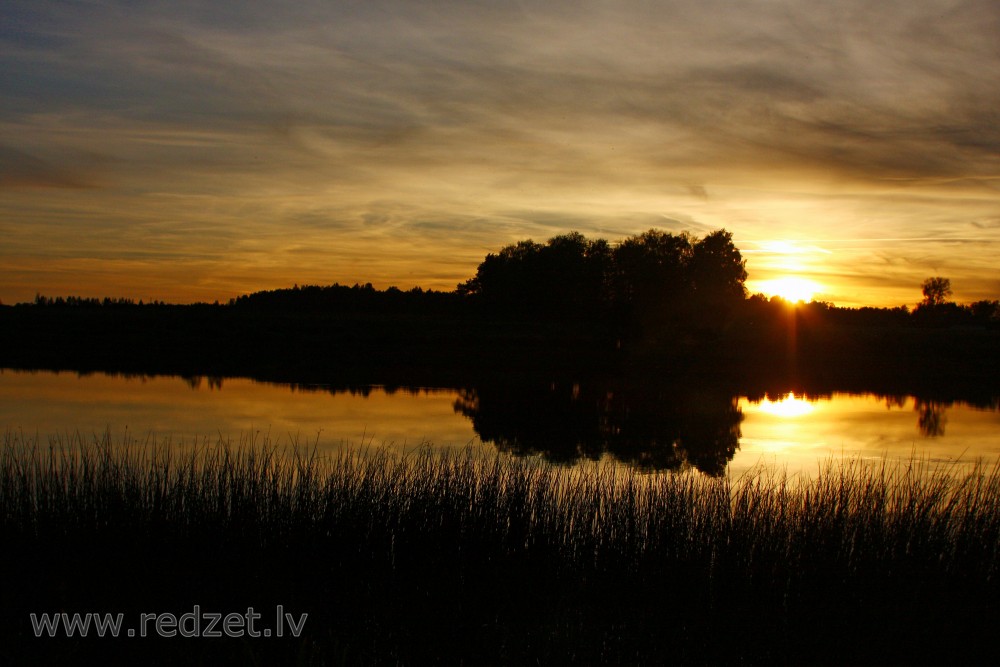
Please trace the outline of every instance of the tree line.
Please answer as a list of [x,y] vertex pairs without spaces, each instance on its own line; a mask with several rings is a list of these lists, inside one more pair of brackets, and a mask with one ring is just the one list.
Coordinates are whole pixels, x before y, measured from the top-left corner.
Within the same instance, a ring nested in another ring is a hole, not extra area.
[[984,300],[962,306],[951,301],[950,281],[937,277],[924,282],[924,300],[914,308],[843,308],[821,302],[791,304],[780,298],[746,294],[746,265],[729,232],[720,229],[702,238],[651,230],[614,243],[569,232],[542,243],[521,240],[485,257],[473,275],[450,291],[377,289],[372,284],[303,286],[247,294],[223,304],[174,305],[125,299],[38,296],[34,303],[0,307],[0,367],[63,368],[179,374],[244,375],[280,381],[329,381],[330,377],[382,384],[467,385],[513,372],[549,377],[611,374],[663,375],[732,381],[816,382],[890,391],[930,378],[993,388],[1000,371],[996,333],[1000,330],[1000,302]]
[[[789,304],[780,298],[746,293],[746,264],[729,231],[719,229],[700,239],[686,233],[674,234],[653,229],[614,243],[602,238],[588,239],[577,231],[555,236],[544,243],[524,239],[485,256],[473,276],[450,291],[425,290],[419,287],[404,291],[394,287],[378,290],[371,283],[348,285],[311,285],[255,292],[212,306],[242,310],[343,313],[341,314],[451,316],[551,322],[578,321],[609,325],[617,336],[636,336],[646,339],[692,334],[710,335],[735,325],[748,325],[765,318],[780,322]],[[922,285],[923,300],[914,308],[843,308],[819,301],[797,306],[806,313],[831,324],[890,326],[979,326],[994,328],[1000,325],[1000,300],[982,300],[969,304],[953,303],[950,280],[939,276],[926,279]],[[48,308],[100,308],[111,309],[170,306],[162,301],[137,301],[126,298],[50,297],[36,295],[33,306]]]
[[510,316],[555,319],[585,319],[606,318],[640,328],[669,327],[680,321],[709,327],[720,325],[745,297],[746,264],[727,230],[716,230],[701,240],[684,233],[678,235],[651,229],[614,245],[603,239],[590,240],[575,232],[554,237],[544,244],[524,240],[487,255],[473,278],[459,285],[456,292],[471,299],[487,311]]
[[166,306],[165,302],[153,300],[145,303],[141,300],[137,301],[133,299],[122,297],[116,298],[106,297],[102,298],[74,296],[62,297],[47,297],[37,293],[32,304],[41,307],[96,308],[125,308],[138,307],[146,305],[153,306]]
[[[555,236],[543,244],[525,239],[486,256],[473,276],[449,292],[416,288],[406,291],[393,287],[381,291],[368,284],[318,286],[314,285],[261,291],[231,299],[227,306],[237,309],[316,311],[322,310],[352,313],[446,313],[525,320],[581,320],[614,322],[647,330],[673,327],[680,321],[706,328],[718,327],[745,297],[746,265],[729,232],[719,229],[700,240],[690,235],[650,230],[613,244],[605,239],[589,239],[576,232]],[[33,305],[44,307],[102,308],[137,307],[145,304],[128,299],[69,297],[50,298],[38,294]],[[164,306],[163,302],[152,302],[145,305]]]

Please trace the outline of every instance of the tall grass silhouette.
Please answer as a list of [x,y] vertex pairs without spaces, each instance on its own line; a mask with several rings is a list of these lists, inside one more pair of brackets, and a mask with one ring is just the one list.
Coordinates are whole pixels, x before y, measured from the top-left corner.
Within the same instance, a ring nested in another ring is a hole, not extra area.
[[[611,463],[564,467],[501,455],[421,449],[409,454],[362,448],[322,457],[317,448],[280,448],[264,437],[192,447],[159,447],[132,439],[70,437],[50,442],[8,431],[0,451],[0,524],[5,595],[1,657],[38,663],[98,656],[108,664],[141,658],[151,662],[301,664],[527,664],[662,663],[924,664],[997,662],[1000,652],[991,638],[1000,616],[1000,469],[983,463],[937,466],[928,461],[830,461],[810,478],[788,477],[777,469],[759,468],[738,479],[705,477],[696,473],[646,475]],[[152,639],[35,639],[27,619],[30,611],[185,612],[194,604],[224,612],[279,605],[310,617],[301,638],[238,640]]]

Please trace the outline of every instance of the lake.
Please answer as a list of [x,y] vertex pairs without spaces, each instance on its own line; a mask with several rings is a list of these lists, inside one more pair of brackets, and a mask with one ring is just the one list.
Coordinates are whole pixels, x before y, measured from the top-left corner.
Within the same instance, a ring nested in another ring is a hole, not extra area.
[[581,460],[610,458],[650,469],[679,469],[692,465],[706,472],[738,474],[761,462],[786,468],[790,473],[813,472],[830,457],[905,458],[915,456],[943,462],[1000,458],[1000,414],[995,400],[975,405],[961,401],[932,401],[905,395],[831,393],[820,396],[787,394],[751,398],[702,387],[627,388],[553,383],[456,388],[413,388],[308,386],[265,383],[243,378],[126,377],[109,375],[2,370],[0,374],[0,427],[46,440],[79,433],[86,438],[109,431],[116,442],[127,434],[141,441],[179,445],[267,437],[271,443],[317,445],[324,452],[361,444],[406,449],[429,443],[437,447],[497,449],[569,463]]

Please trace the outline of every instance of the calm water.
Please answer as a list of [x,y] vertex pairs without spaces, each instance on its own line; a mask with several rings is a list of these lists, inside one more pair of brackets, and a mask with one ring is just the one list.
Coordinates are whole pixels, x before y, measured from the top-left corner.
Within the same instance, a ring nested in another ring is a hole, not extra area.
[[261,383],[245,379],[191,380],[175,377],[124,378],[117,375],[0,371],[0,427],[42,437],[101,434],[110,429],[116,441],[125,434],[162,443],[215,442],[221,436],[236,442],[250,434],[267,434],[273,443],[318,444],[324,450],[363,444],[411,448],[427,442],[440,447],[476,447],[542,454],[554,460],[573,460],[581,452],[592,459],[610,455],[622,460],[669,468],[689,459],[703,470],[719,464],[737,474],[760,461],[786,467],[790,472],[815,471],[819,463],[838,456],[907,457],[915,455],[941,461],[1000,458],[1000,413],[995,406],[975,407],[965,403],[930,403],[908,396],[881,397],[870,394],[834,394],[817,398],[786,395],[755,401],[742,397],[692,391],[690,395],[677,390],[640,396],[555,385],[523,391],[513,387],[466,390],[358,388],[352,391]]

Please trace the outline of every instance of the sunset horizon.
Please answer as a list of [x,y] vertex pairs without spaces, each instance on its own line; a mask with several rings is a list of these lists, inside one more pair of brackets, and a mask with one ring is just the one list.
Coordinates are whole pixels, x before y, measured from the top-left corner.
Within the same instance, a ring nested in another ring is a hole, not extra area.
[[0,107],[0,303],[28,303],[37,295],[123,298],[174,303],[224,302],[244,294],[305,284],[372,284],[378,288],[451,290],[471,276],[486,255],[525,238],[539,242],[573,231],[614,242],[653,229],[701,237],[724,227],[746,260],[748,291],[826,301],[842,307],[914,307],[923,279],[949,277],[958,303],[1000,298],[1000,125],[995,120],[1000,101],[1000,9],[988,2],[841,3],[826,8],[795,0],[739,5],[717,2],[615,3],[299,3],[292,9],[266,3],[117,3],[109,0],[80,5],[46,1],[4,8],[0,60],[7,75]]
[[[370,286],[377,290],[398,289],[405,291],[417,289],[444,292],[452,292],[475,273],[474,265],[469,274],[452,279],[440,278],[433,281],[408,283],[385,276],[371,280],[361,276],[355,279],[306,281],[298,280],[291,276],[285,282],[261,283],[253,289],[230,291],[213,296],[217,292],[206,292],[192,288],[186,292],[183,288],[172,291],[155,290],[148,297],[145,292],[136,293],[133,288],[116,283],[110,284],[106,291],[101,291],[97,283],[84,289],[69,286],[63,291],[37,291],[20,299],[0,300],[0,304],[12,305],[36,302],[38,298],[74,297],[88,299],[122,299],[134,302],[155,302],[182,305],[201,303],[226,303],[234,299],[256,293],[310,286]],[[792,303],[817,301],[844,308],[871,307],[881,308],[914,307],[923,301],[920,283],[898,289],[900,302],[877,303],[864,299],[835,302],[828,283],[816,282],[824,275],[803,270],[784,270],[779,266],[766,275],[774,276],[767,279],[755,279],[751,273],[745,282],[747,297],[762,295],[767,298],[777,297]],[[971,303],[973,299],[950,299],[960,303]],[[493,255],[500,251],[500,247],[488,252]],[[612,240],[612,248],[623,239]],[[518,239],[522,241],[539,241],[535,239]],[[996,300],[985,297],[975,300]],[[787,242],[777,242],[787,248]],[[745,261],[748,252],[742,250]]]
[[0,527],[6,571],[0,647],[11,664],[558,664],[1000,664],[1000,378],[1000,0],[295,0],[11,0],[0,5]]

